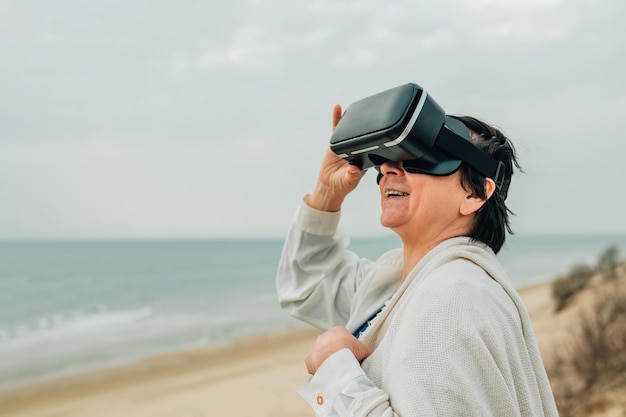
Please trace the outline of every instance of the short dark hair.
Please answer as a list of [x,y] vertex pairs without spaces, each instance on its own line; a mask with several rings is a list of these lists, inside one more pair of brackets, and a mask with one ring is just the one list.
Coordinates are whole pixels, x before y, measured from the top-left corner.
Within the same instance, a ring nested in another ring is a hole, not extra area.
[[[472,137],[472,142],[479,148],[496,160],[504,163],[506,171],[502,187],[496,190],[481,208],[477,212],[473,227],[470,233],[471,238],[482,242],[491,247],[494,253],[498,253],[504,244],[507,232],[513,234],[510,223],[510,216],[515,214],[507,207],[505,202],[510,184],[514,166],[521,171],[514,146],[502,131],[482,121],[470,116],[450,116],[464,123],[467,128],[476,133],[476,137]],[[460,167],[461,185],[482,199],[487,199],[484,185],[486,177],[463,161]]]

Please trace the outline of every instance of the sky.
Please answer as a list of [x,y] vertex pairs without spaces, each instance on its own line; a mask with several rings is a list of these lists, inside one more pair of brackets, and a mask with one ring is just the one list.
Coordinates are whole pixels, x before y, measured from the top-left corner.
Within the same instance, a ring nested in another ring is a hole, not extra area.
[[[331,134],[331,111],[335,102],[346,106],[361,98],[411,81],[423,87],[449,113],[474,115],[502,129],[515,143],[524,172],[515,172],[508,199],[516,234],[625,234],[624,114],[626,109],[626,3],[619,0],[438,0],[434,1],[268,0],[195,1],[99,0],[0,0],[0,239],[283,237],[302,197],[314,188],[321,159]],[[374,172],[368,172],[357,190],[343,203],[342,224],[352,236],[376,236],[390,233],[379,225],[380,205]]]

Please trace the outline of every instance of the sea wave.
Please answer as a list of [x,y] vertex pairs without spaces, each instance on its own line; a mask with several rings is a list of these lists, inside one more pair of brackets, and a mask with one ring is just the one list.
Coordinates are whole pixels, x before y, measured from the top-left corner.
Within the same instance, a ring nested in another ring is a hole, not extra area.
[[77,336],[84,337],[85,333],[98,332],[108,327],[118,326],[143,320],[153,315],[152,309],[148,307],[115,311],[110,311],[104,304],[82,311],[71,311],[63,313],[57,313],[47,316],[38,317],[29,321],[0,329],[0,351],[19,349],[33,345],[41,345],[41,343],[61,340],[65,341]]
[[111,309],[104,305],[78,311],[73,311],[38,317],[0,330],[0,357],[12,359],[0,361],[0,389],[18,386],[64,375],[137,361],[147,357],[178,350],[227,343],[235,338],[292,326],[291,321],[281,324],[287,317],[275,304],[275,298],[267,294],[255,294],[249,298],[240,294],[237,304],[232,297],[219,297],[211,303],[201,303],[188,299],[170,303],[121,309]]

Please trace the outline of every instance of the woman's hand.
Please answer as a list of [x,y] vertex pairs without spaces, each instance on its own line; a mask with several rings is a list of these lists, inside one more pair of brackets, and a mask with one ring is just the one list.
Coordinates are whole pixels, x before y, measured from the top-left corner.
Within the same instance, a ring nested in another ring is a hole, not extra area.
[[318,336],[316,340],[305,359],[307,370],[311,375],[314,375],[323,362],[330,356],[341,349],[348,348],[359,362],[368,357],[373,351],[352,335],[347,329],[341,326],[337,326],[329,330]]
[[[360,169],[356,166],[348,164],[348,162],[338,156],[329,148],[326,153],[322,161],[317,184],[313,192],[309,197],[307,203],[313,208],[324,211],[339,211],[346,195],[356,188],[360,180],[366,171]],[[334,131],[338,123],[342,116],[342,109],[340,105],[335,105],[332,117],[332,130]]]

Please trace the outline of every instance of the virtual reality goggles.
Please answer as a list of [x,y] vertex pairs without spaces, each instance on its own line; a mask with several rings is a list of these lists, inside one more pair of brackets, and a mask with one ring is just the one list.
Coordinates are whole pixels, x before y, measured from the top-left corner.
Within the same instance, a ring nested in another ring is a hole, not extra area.
[[506,170],[503,161],[497,161],[471,143],[469,130],[461,121],[446,116],[444,111],[426,91],[418,85],[411,83],[393,88],[357,101],[350,105],[337,125],[330,140],[330,147],[336,154],[363,169],[380,165],[386,161],[403,162],[403,167],[407,172],[437,175],[449,175],[456,171],[464,161],[486,177],[493,179],[497,187],[501,189],[504,182]]

